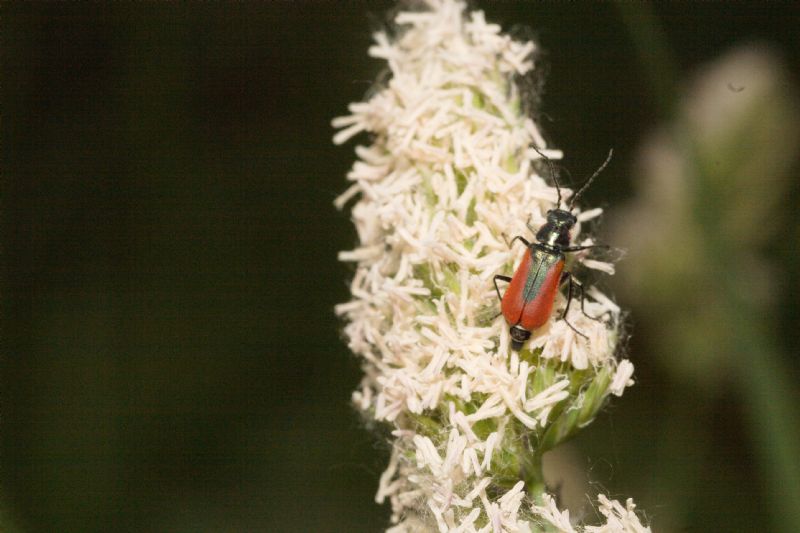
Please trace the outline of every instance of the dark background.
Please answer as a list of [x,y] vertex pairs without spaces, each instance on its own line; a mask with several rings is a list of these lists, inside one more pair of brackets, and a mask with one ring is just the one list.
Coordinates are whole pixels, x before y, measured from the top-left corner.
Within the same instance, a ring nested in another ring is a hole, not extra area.
[[[330,119],[364,96],[383,65],[365,55],[371,35],[390,2],[274,2],[254,4],[4,4],[2,8],[2,388],[0,415],[2,526],[8,531],[316,531],[379,531],[389,512],[372,501],[387,449],[364,429],[348,403],[361,371],[342,341],[332,306],[347,299],[350,268],[337,262],[336,251],[352,247],[355,237],[347,214],[335,211],[331,202],[346,186],[344,176],[353,160],[352,146],[333,147]],[[620,11],[612,4],[488,2],[477,5],[505,28],[528,25],[546,53],[545,131],[568,154],[567,165],[577,177],[593,170],[613,145],[617,155],[607,173],[587,194],[587,204],[613,205],[632,196],[630,167],[641,138],[665,117]],[[614,496],[633,495],[658,529],[659,516],[677,513],[647,499],[655,462],[681,459],[649,456],[661,392],[671,385],[634,342],[631,351],[640,381],[577,441],[597,481]],[[797,6],[683,3],[658,6],[654,11],[682,75],[742,40],[773,42],[795,74],[800,66],[800,17]],[[714,496],[697,503],[684,522],[686,532],[762,525],[768,510],[735,401],[730,401],[716,415],[715,437],[730,447],[731,472],[721,482],[705,478],[686,481]],[[788,302],[780,337],[795,348],[796,304]],[[637,443],[642,453],[630,456],[626,442]]]

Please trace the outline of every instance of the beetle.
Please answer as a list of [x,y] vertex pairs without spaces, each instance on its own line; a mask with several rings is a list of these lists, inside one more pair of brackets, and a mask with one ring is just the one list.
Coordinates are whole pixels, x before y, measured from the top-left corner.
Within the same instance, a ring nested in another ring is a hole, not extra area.
[[[550,316],[558,289],[568,281],[567,302],[562,317],[570,328],[582,337],[588,338],[565,319],[576,287],[580,292],[581,310],[585,316],[594,320],[600,320],[585,313],[583,287],[570,272],[565,270],[565,254],[593,248],[608,248],[604,245],[570,246],[571,230],[578,221],[572,210],[576,200],[606,167],[612,158],[613,148],[609,153],[605,161],[570,199],[568,204],[563,209],[561,193],[552,162],[546,155],[534,148],[547,162],[558,193],[557,207],[548,211],[545,223],[537,230],[526,224],[535,235],[535,242],[530,242],[521,236],[514,237],[509,246],[519,239],[527,248],[525,256],[512,277],[501,275],[494,275],[494,285],[501,304],[501,311],[510,328],[509,332],[512,340],[512,349],[517,352],[531,336],[531,332],[545,324]],[[509,282],[506,292],[501,296],[498,281]]]

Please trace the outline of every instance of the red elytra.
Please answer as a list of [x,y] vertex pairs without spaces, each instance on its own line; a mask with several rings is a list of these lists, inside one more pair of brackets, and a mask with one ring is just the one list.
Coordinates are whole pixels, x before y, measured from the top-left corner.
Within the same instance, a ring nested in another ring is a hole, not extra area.
[[[501,308],[506,321],[511,325],[518,325],[529,331],[535,330],[545,324],[550,317],[560,282],[565,263],[563,255],[551,255],[544,251],[529,247],[526,251],[523,259],[512,278],[511,282],[502,298]],[[535,270],[531,265],[536,265]]]

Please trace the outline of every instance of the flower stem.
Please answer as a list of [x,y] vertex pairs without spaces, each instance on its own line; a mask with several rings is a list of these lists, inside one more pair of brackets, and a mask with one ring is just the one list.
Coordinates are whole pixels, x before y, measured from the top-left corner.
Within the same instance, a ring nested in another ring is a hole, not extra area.
[[542,455],[537,452],[530,452],[523,455],[521,459],[522,475],[527,493],[533,502],[537,504],[541,504],[542,494],[546,492],[546,487],[544,479]]

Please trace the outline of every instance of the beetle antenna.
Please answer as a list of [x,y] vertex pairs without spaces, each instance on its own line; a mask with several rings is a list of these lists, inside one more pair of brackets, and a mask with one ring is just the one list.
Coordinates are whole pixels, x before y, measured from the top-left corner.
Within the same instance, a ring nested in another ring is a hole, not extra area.
[[557,190],[558,198],[557,207],[560,208],[562,199],[560,187],[557,179],[554,165],[551,159],[542,152],[535,146],[533,146],[534,151],[535,151],[541,156],[545,159],[549,167],[552,179],[555,185]]
[[577,192],[570,198],[569,205],[569,209],[571,210],[574,204],[577,199],[589,186],[596,177],[604,170],[611,160],[613,155],[613,149],[614,148],[610,149],[607,157],[603,164],[601,165]]

